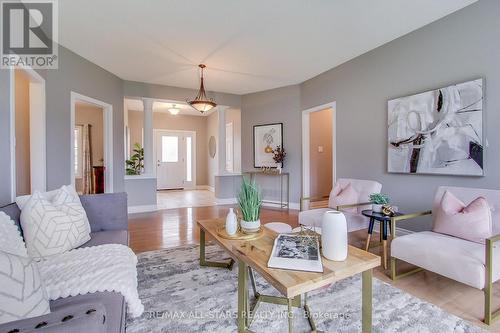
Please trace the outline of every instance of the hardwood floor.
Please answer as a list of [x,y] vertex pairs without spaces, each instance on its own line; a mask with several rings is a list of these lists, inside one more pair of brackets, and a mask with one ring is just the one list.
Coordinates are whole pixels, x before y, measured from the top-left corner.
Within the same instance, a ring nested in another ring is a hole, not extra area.
[[[171,209],[147,213],[131,214],[129,218],[130,246],[136,253],[191,244],[199,244],[199,231],[196,225],[196,220],[220,217],[225,217],[230,206],[212,206],[208,207],[186,208]],[[489,327],[480,322],[483,316],[484,301],[483,292],[430,272],[423,271],[394,282],[388,278],[384,270],[380,267],[375,270],[374,276],[417,297],[432,303],[447,311],[472,322],[492,332],[500,332],[500,320]],[[284,210],[264,208],[261,213],[261,223],[276,221],[285,222],[294,227],[298,225],[298,212],[292,210],[288,211]],[[366,234],[365,229],[350,233],[349,238],[350,244],[364,249]],[[500,283],[495,283],[495,306],[500,308]],[[377,254],[382,248],[374,247],[370,251]],[[373,240],[378,239],[378,235],[374,235]]]

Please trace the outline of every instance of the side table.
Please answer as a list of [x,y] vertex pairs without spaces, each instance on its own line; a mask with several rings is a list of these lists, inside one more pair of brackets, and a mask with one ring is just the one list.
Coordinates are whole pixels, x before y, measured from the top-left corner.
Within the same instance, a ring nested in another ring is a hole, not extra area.
[[391,219],[398,216],[402,216],[404,214],[398,212],[391,216],[387,216],[381,213],[374,212],[371,210],[363,210],[362,213],[365,216],[370,218],[370,220],[367,237],[365,250],[368,251],[374,226],[376,220],[381,223],[381,234],[383,250],[383,254],[382,258],[383,264],[384,269],[387,269],[387,240],[389,232],[389,228],[391,228],[391,234],[396,230],[392,230],[392,226]]

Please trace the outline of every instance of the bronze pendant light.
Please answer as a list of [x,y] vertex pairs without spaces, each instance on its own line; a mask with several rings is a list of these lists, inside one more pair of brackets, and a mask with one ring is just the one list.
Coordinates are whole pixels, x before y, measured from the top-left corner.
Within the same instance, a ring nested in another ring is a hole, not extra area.
[[195,109],[202,113],[202,114],[212,109],[217,105],[213,99],[207,97],[204,87],[204,78],[203,74],[206,67],[204,64],[201,64],[197,67],[201,68],[200,86],[199,91],[196,97],[192,100],[188,100],[187,103]]

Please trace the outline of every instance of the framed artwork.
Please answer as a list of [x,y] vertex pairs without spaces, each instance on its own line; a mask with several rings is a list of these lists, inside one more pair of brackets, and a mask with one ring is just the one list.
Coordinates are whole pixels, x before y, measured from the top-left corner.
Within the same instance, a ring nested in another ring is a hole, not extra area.
[[255,125],[253,129],[254,149],[254,168],[269,167],[277,167],[277,165],[273,159],[273,151],[278,146],[283,147],[283,123],[273,123],[275,124]]
[[483,79],[478,79],[439,89],[388,101],[388,172],[395,173],[424,174],[438,174],[472,176],[483,176]]

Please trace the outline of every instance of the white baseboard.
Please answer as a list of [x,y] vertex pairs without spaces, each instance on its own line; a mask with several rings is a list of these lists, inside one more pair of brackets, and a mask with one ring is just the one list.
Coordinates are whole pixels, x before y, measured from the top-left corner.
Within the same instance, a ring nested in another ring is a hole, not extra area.
[[208,190],[212,192],[215,192],[215,190],[213,186],[207,185],[198,185],[197,184],[196,189],[201,190]]
[[135,206],[129,206],[128,209],[128,214],[141,213],[146,212],[150,212],[158,210],[158,206],[156,205],[139,205]]
[[217,205],[224,205],[237,204],[237,199],[235,198],[216,198],[216,201]]

